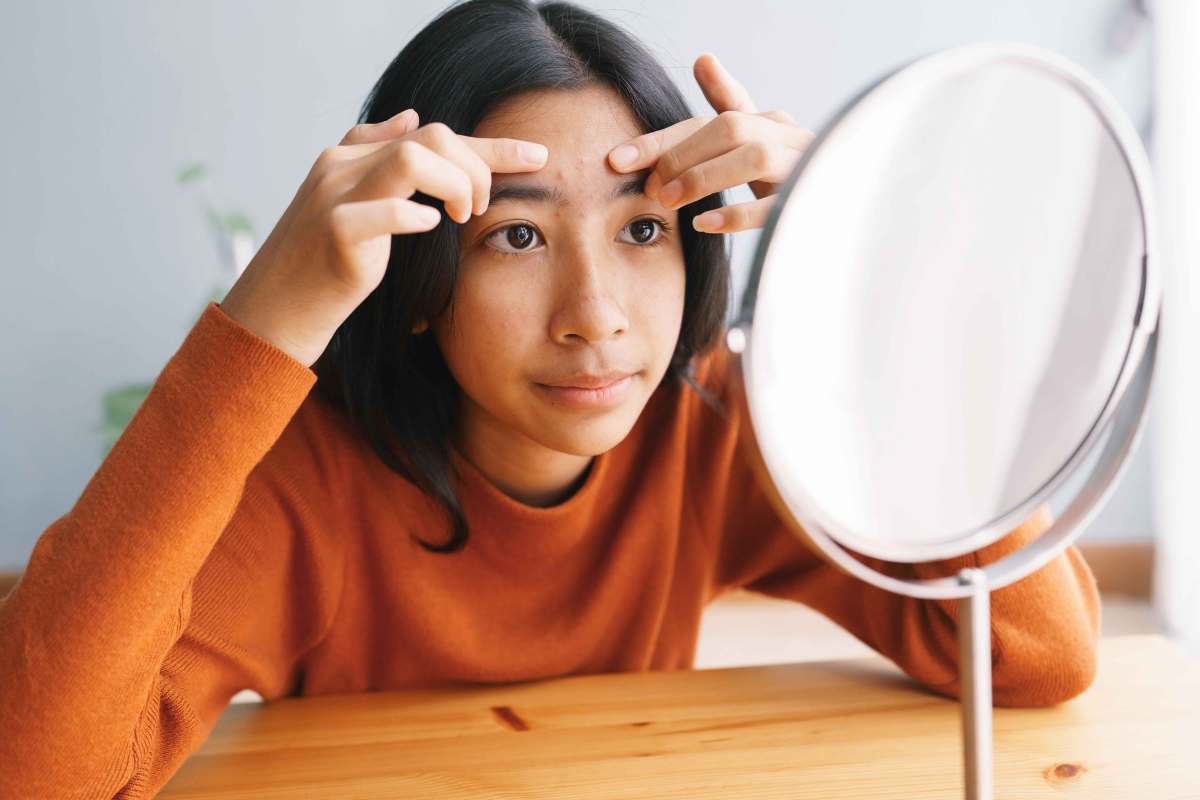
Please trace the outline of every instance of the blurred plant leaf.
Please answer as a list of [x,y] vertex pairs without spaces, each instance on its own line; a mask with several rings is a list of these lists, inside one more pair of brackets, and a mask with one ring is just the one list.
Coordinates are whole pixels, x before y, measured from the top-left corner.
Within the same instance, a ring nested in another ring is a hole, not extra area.
[[242,212],[231,212],[226,214],[223,221],[225,229],[231,233],[236,233],[241,232],[253,235],[253,228],[248,218]]
[[[97,428],[103,438],[103,455],[107,455],[133,417],[150,390],[152,384],[131,383],[115,387],[101,396],[102,422]],[[254,236],[253,227],[248,217],[240,212],[220,213],[204,200],[202,190],[196,190],[201,192],[202,208],[212,231],[220,242],[222,253],[226,258],[232,258],[235,247],[235,238],[243,235]],[[208,169],[205,163],[197,161],[180,166],[176,173],[177,183],[181,185],[198,183],[208,176]],[[208,297],[196,316],[202,314],[209,302],[221,303],[230,287],[217,285],[211,289]]]
[[205,164],[201,162],[196,162],[182,167],[177,171],[177,182],[182,184],[202,179],[207,175],[207,168]]
[[102,397],[103,420],[100,429],[104,439],[104,449],[105,455],[115,443],[144,400],[151,388],[151,384],[134,383],[122,385],[106,392]]

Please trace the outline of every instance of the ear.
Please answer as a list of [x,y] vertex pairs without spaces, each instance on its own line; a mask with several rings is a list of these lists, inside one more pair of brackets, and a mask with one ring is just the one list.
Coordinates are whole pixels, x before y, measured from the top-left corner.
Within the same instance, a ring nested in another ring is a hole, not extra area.
[[412,328],[412,334],[417,335],[423,332],[428,329],[428,322],[424,320]]

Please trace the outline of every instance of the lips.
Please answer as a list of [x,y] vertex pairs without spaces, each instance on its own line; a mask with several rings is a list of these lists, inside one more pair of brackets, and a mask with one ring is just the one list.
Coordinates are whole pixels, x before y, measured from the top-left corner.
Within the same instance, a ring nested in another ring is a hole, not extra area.
[[614,408],[627,398],[636,378],[639,373],[635,372],[614,371],[612,372],[581,374],[561,380],[564,385],[541,383],[535,384],[539,392],[557,405],[581,409]]
[[548,387],[557,388],[602,389],[636,373],[629,371],[611,370],[597,373],[580,373],[557,380],[542,381],[538,382]]

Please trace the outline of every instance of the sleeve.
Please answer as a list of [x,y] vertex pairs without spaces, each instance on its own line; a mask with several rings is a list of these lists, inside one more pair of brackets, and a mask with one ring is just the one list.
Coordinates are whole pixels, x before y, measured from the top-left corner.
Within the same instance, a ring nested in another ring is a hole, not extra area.
[[[721,527],[709,533],[716,559],[713,594],[740,587],[767,595],[798,601],[816,610],[889,659],[911,677],[939,694],[959,698],[957,621],[958,600],[924,600],[891,593],[852,576],[820,556],[785,522],[752,466],[741,414],[725,386],[737,386],[727,365],[717,364],[723,378],[719,392],[728,412],[722,424],[708,434],[709,483],[696,494],[714,499],[721,511],[715,518]],[[1094,681],[1100,622],[1100,600],[1095,578],[1074,545],[1035,572],[990,594],[993,667],[993,702],[999,706],[1042,706],[1062,702],[1083,692]],[[955,558],[916,564],[897,564],[853,553],[858,560],[895,577],[933,578],[949,576],[966,566],[985,566],[1027,545],[1050,527],[1054,518],[1044,505],[1021,524],[991,545]]]
[[232,694],[251,687],[268,698],[285,693],[294,682],[297,658],[323,634],[340,574],[308,508],[286,479],[272,478],[256,468],[279,437],[315,381],[313,372],[228,317],[215,303],[210,303],[154,384],[145,401],[71,509],[40,535],[22,578],[0,606],[0,797],[140,798],[153,795],[208,734]]

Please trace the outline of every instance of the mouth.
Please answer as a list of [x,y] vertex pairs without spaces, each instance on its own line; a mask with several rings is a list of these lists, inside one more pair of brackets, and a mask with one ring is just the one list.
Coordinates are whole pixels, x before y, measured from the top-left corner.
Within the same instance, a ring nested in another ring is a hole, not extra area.
[[535,383],[534,385],[542,394],[555,403],[575,408],[596,408],[611,407],[619,404],[628,396],[639,373],[611,376],[602,376],[598,378],[578,379],[574,382],[589,385],[570,385],[566,386]]

